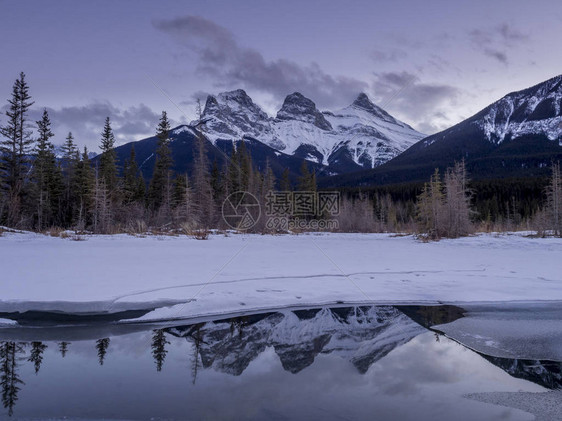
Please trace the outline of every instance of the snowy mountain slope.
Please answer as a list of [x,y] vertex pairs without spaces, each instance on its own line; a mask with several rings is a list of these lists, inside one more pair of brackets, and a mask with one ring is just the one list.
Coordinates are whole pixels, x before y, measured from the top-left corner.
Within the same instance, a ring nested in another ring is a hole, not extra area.
[[325,113],[328,120],[337,131],[347,136],[346,146],[353,154],[354,161],[368,168],[374,168],[390,160],[421,139],[425,136],[406,124],[394,118],[370,101],[367,95],[362,92],[350,106],[333,113]]
[[216,370],[234,375],[240,375],[254,359],[269,347],[273,347],[285,370],[296,373],[311,365],[318,354],[332,354],[352,362],[361,373],[365,373],[371,365],[393,350],[426,330],[391,306],[362,306],[331,309],[325,308],[314,310],[290,311],[258,315],[256,320],[207,323],[196,330],[189,328],[183,331],[175,328],[168,331],[175,336],[184,337],[191,342],[197,341],[200,357],[204,367],[212,367]]
[[407,125],[397,120],[371,102],[366,94],[360,94],[352,105],[335,112],[320,112],[313,101],[296,92],[287,96],[275,118],[269,116],[255,104],[242,89],[207,97],[203,117],[207,122],[203,130],[206,136],[213,142],[220,140],[239,140],[245,138],[256,139],[279,151],[327,166],[331,166],[334,172],[345,172],[350,170],[375,167],[387,161],[406,149],[425,136]]
[[323,186],[384,184],[427,180],[436,168],[443,169],[464,158],[470,175],[474,179],[490,178],[542,176],[547,175],[551,162],[562,159],[562,74],[529,88],[508,94],[471,117],[443,131],[427,137],[416,143],[398,156],[371,171],[337,177],[325,182]]
[[550,140],[557,140],[562,147],[562,117],[561,113],[562,95],[562,74],[528,89],[509,94],[487,108],[472,122],[481,128],[489,142],[500,143],[507,139],[514,139],[531,134],[543,134]]
[[[285,170],[289,170],[289,177],[294,183],[298,178],[303,160],[283,153],[253,138],[246,138],[245,145],[256,167],[262,170],[268,165],[279,180]],[[193,169],[193,164],[197,151],[197,137],[201,133],[192,126],[181,125],[170,130],[170,147],[174,164],[173,170],[178,174],[191,173]],[[149,180],[152,176],[156,158],[157,138],[155,136],[119,146],[115,149],[120,168],[123,168],[123,164],[129,159],[132,147],[135,149],[137,164],[145,180]],[[224,167],[233,149],[238,147],[243,140],[238,136],[232,135],[233,140],[209,139],[205,143],[208,161],[212,163],[216,162],[220,167]],[[310,168],[315,170],[319,174],[325,174],[321,165],[311,163]],[[99,159],[99,155],[93,158],[94,165]],[[242,119],[239,124],[246,124]]]

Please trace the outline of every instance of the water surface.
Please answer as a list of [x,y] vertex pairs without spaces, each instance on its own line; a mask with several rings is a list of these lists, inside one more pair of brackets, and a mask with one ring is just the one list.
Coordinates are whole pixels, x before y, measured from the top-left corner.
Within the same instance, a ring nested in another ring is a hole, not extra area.
[[427,420],[431,419],[480,420],[492,419],[531,420],[534,416],[520,410],[481,402],[465,397],[472,393],[495,392],[544,392],[562,387],[561,362],[496,357],[478,353],[430,329],[462,318],[464,310],[450,306],[424,307],[358,306],[279,311],[212,321],[171,326],[88,324],[80,326],[24,327],[0,330],[0,368],[3,410],[0,417],[10,419],[71,418],[94,419],[393,419]]

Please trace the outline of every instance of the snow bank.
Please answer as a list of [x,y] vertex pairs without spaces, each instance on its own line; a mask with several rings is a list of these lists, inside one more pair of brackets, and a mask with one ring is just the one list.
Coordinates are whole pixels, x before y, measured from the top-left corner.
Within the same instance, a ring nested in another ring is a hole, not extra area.
[[129,309],[146,309],[160,307],[144,316],[143,320],[170,319],[262,309],[347,302],[352,303],[434,303],[562,300],[562,277],[559,269],[562,258],[562,239],[537,239],[514,235],[485,235],[433,243],[422,243],[410,236],[400,237],[383,234],[320,234],[270,236],[233,234],[229,236],[214,235],[204,242],[185,237],[88,236],[80,242],[28,233],[5,233],[0,239],[0,312],[33,310],[79,312],[114,312]]

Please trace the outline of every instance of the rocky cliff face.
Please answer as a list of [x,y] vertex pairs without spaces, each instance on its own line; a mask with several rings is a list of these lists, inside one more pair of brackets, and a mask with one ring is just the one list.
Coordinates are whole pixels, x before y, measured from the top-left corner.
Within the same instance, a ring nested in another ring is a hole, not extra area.
[[365,93],[360,94],[350,106],[334,112],[321,112],[312,100],[297,92],[287,96],[275,118],[269,116],[255,104],[242,89],[208,97],[203,114],[206,124],[203,130],[206,136],[213,142],[220,140],[238,140],[246,138],[255,139],[281,152],[314,162],[329,167],[333,173],[337,173],[376,167],[397,155],[425,136],[399,121],[371,102]]
[[196,342],[203,366],[234,375],[240,375],[256,357],[269,347],[273,347],[284,369],[293,373],[297,373],[312,364],[319,354],[328,354],[337,355],[353,363],[359,372],[365,373],[372,364],[393,350],[426,330],[394,308],[385,306],[364,306],[335,309],[324,308],[304,311],[289,311],[273,313],[230,321],[208,323],[198,327],[195,334],[193,328],[184,330],[172,329],[169,333],[185,337],[191,342]]

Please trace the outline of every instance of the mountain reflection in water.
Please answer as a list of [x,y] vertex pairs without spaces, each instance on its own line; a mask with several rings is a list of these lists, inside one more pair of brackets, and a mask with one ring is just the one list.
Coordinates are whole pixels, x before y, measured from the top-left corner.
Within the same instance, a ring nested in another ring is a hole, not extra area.
[[[89,337],[88,328],[29,329],[11,328],[0,331],[0,379],[3,405],[7,416],[12,416],[28,383],[40,381],[46,366],[51,364],[58,369],[77,362],[69,359],[75,346],[80,355],[91,355],[99,368],[88,366],[79,374],[99,379],[103,364],[111,360],[112,352],[123,354],[143,353],[149,347],[154,369],[152,376],[159,376],[166,366],[171,344],[183,341],[190,361],[183,369],[189,372],[192,383],[196,385],[200,372],[208,370],[233,376],[241,376],[254,361],[271,349],[278,358],[284,371],[297,374],[309,367],[322,355],[339,358],[350,363],[359,375],[364,375],[376,362],[421,334],[427,334],[430,326],[451,322],[463,315],[462,309],[452,306],[355,306],[271,312],[200,323],[154,329],[147,335],[146,326],[137,326],[120,334],[118,329],[106,337],[97,337],[100,331],[94,329]],[[481,355],[485,359],[515,378],[527,380],[548,389],[562,389],[562,364],[558,362],[507,359]],[[112,349],[112,337],[130,337],[131,341],[121,342],[118,348]],[[56,371],[50,368],[45,374],[46,380],[51,381]],[[444,338],[437,332],[433,332],[436,342]],[[170,360],[176,371],[178,364],[176,360]],[[53,362],[53,355],[61,357]],[[84,351],[88,347],[92,349],[91,353]],[[16,340],[18,336],[27,340]],[[27,377],[21,375],[25,370]],[[30,377],[33,372],[37,378]],[[50,353],[46,359],[47,349]]]

